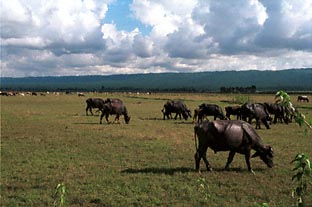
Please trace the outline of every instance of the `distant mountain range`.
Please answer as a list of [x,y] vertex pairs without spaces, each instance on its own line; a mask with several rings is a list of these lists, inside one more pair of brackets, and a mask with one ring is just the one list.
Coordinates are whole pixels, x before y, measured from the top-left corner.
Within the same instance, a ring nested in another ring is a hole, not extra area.
[[304,69],[293,69],[273,71],[259,71],[255,70],[243,71],[202,72],[194,73],[161,73],[139,74],[112,75],[106,76],[96,75],[98,76],[72,76],[50,77],[32,77],[14,78],[4,77],[0,78],[2,91],[14,90],[19,91],[108,91],[155,91],[164,92],[169,91],[184,92],[219,92],[221,88],[256,87],[257,91],[275,91],[279,90],[292,91],[312,91],[312,68],[306,68]]

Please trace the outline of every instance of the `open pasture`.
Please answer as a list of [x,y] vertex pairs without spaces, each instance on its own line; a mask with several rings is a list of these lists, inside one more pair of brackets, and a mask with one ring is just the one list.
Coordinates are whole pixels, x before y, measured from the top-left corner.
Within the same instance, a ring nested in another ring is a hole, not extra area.
[[[236,154],[228,172],[223,170],[229,152],[219,152],[215,155],[212,150],[208,150],[208,158],[214,170],[208,173],[201,161],[201,174],[195,172],[194,155],[195,151],[193,125],[192,120],[163,120],[161,110],[167,99],[182,99],[192,111],[201,103],[215,103],[221,106],[236,105],[230,102],[237,99],[249,99],[254,102],[274,102],[274,95],[189,94],[124,94],[120,93],[106,94],[96,94],[90,93],[83,97],[79,97],[75,94],[69,95],[61,95],[1,97],[1,206],[53,206],[53,194],[55,186],[59,183],[64,183],[68,191],[66,195],[66,206],[230,206],[254,206],[259,203],[268,203],[270,207],[293,206],[291,195],[293,166],[290,162],[297,153],[305,153],[312,159],[311,131],[305,132],[305,128],[293,123],[288,125],[279,123],[271,126],[269,131],[261,124],[262,129],[256,130],[265,144],[270,144],[275,149],[274,166],[271,170],[258,158],[251,159],[251,165],[256,175],[249,173],[243,155]],[[119,98],[123,100],[131,117],[130,124],[126,125],[121,117],[121,124],[99,124],[99,115],[86,116],[85,111],[86,105],[85,101],[88,97]],[[312,103],[296,103],[297,95],[291,95],[292,101],[308,119],[312,119]],[[312,206],[311,197],[306,202]]]

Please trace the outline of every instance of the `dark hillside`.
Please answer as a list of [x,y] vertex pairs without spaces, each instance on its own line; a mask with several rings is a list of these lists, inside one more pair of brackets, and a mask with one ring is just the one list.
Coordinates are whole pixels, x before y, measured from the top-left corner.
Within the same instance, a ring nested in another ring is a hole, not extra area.
[[295,91],[312,91],[312,68],[306,69],[294,69],[275,71],[258,71],[254,70],[246,71],[233,71],[211,72],[187,73],[161,73],[118,75],[102,76],[73,76],[51,77],[36,77],[14,78],[1,78],[1,90],[41,90],[94,91],[134,91],[132,90],[145,91],[147,90],[156,91],[220,91],[220,87],[245,87],[256,86],[258,91],[274,91],[278,90]]

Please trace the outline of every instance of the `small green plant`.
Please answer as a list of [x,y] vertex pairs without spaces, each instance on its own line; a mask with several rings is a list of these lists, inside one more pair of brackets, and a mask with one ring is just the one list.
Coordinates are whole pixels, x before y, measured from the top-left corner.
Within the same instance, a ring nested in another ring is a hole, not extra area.
[[259,204],[256,204],[255,207],[269,207],[269,204],[267,203],[263,203]]
[[196,180],[198,181],[197,182],[199,186],[198,190],[204,195],[205,200],[207,200],[212,196],[209,193],[209,187],[207,182],[205,178],[200,178]]
[[310,174],[311,176],[312,167],[307,155],[303,154],[297,154],[295,158],[290,162],[295,164],[294,165],[293,171],[297,173],[292,177],[292,181],[296,181],[297,185],[293,188],[292,193],[292,197],[296,199],[297,201],[297,206],[301,207],[305,207],[304,201],[304,197],[307,192],[308,181]]
[[54,207],[61,206],[65,205],[65,199],[67,191],[66,187],[64,183],[59,183],[55,188],[55,190],[53,196],[53,201],[54,199],[53,205]]
[[[292,189],[292,197],[297,200],[296,201],[296,206],[301,207],[305,207],[305,204],[303,199],[305,195],[307,192],[308,180],[310,176],[312,169],[312,167],[307,155],[300,153],[295,156],[295,158],[290,162],[295,164],[293,171],[296,171],[296,174],[292,176],[292,181],[296,181],[297,185],[297,186]],[[282,90],[277,92],[275,96],[276,102],[278,102],[288,109],[287,112],[287,116],[291,116],[290,115],[294,116],[295,122],[301,126],[305,124],[310,129],[312,129],[311,122],[311,120],[308,122],[303,114],[299,113],[293,106],[290,100],[290,96],[284,91],[283,92]],[[306,128],[304,132],[306,136],[308,132]]]
[[[286,111],[288,117],[293,116],[295,120],[295,122],[299,124],[299,126],[302,126],[304,124],[306,124],[311,130],[312,128],[311,123],[309,123],[305,118],[304,114],[302,114],[295,109],[292,104],[290,96],[284,91],[281,90],[276,93],[275,98],[277,103],[281,103],[287,110]],[[311,120],[309,121],[311,122]]]

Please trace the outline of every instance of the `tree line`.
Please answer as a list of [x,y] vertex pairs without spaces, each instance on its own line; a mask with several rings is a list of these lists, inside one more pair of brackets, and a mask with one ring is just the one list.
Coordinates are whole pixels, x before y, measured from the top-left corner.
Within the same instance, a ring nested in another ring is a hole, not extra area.
[[255,85],[253,85],[249,87],[224,87],[224,86],[220,88],[220,92],[223,93],[256,93],[257,89]]

